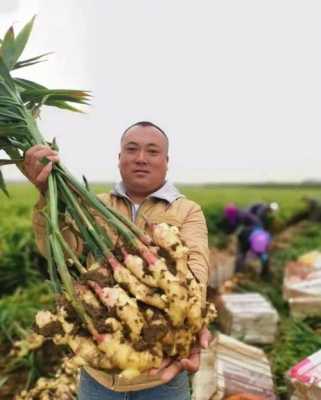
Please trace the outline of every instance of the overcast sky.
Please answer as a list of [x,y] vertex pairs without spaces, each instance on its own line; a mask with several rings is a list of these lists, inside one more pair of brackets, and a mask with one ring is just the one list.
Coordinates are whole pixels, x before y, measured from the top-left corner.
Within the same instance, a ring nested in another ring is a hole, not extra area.
[[[64,163],[78,178],[84,173],[90,181],[118,181],[117,160],[120,134],[130,124],[139,120],[150,120],[158,124],[168,133],[170,140],[170,179],[178,182],[257,181],[299,181],[306,178],[321,179],[321,0],[295,0],[54,0],[0,0],[0,35],[12,22],[17,30],[36,13],[37,18],[29,46],[24,54],[25,58],[50,51],[54,52],[47,62],[16,74],[33,80],[52,88],[78,88],[91,90],[93,95],[92,105],[85,116],[47,108],[42,111],[41,130],[48,140],[56,135]],[[17,179],[22,176],[13,168],[5,168],[5,177]]]

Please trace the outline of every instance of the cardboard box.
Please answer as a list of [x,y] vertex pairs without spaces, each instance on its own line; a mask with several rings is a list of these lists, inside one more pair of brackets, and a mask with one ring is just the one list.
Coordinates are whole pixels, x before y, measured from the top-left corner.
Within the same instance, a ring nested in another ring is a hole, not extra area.
[[261,294],[255,293],[248,293],[244,294],[224,294],[217,297],[215,301],[218,313],[218,322],[223,332],[247,343],[258,344],[264,344],[273,343],[277,334],[279,317],[276,310],[269,301],[264,298]]

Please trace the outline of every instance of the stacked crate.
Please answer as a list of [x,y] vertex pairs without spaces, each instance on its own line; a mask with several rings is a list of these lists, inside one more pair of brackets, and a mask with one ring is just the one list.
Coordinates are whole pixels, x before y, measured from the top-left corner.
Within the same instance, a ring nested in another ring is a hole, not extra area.
[[208,285],[212,288],[217,289],[223,286],[225,282],[232,279],[234,275],[235,263],[235,258],[228,254],[219,251],[213,248],[210,253],[210,257],[209,278]]
[[289,303],[291,315],[297,318],[303,318],[317,316],[321,315],[321,253],[317,251],[313,251],[302,256],[295,262],[288,263],[285,268],[283,288],[283,296]]
[[231,337],[221,334],[218,335],[217,355],[217,392],[209,400],[221,400],[226,396],[245,392],[264,397],[267,400],[276,400],[271,370],[269,362],[264,352],[260,349],[243,343]]
[[321,350],[304,359],[293,367],[290,370],[287,375],[294,392],[292,396],[291,400],[321,400]]
[[194,376],[192,382],[193,386],[192,391],[192,400],[222,400],[227,396],[244,392],[259,396],[267,400],[276,400],[277,398],[274,392],[274,388],[271,370],[269,362],[264,352],[260,349],[243,343],[231,337],[218,333],[215,340],[215,345],[211,347],[212,357],[210,363],[204,363],[204,359],[202,356],[200,370]]
[[266,300],[263,296],[257,293],[247,293],[245,294],[225,294],[221,295],[216,298],[216,305],[218,313],[218,321],[223,332],[247,343],[258,344],[266,344],[273,343],[277,333],[279,316],[277,312],[270,302]]

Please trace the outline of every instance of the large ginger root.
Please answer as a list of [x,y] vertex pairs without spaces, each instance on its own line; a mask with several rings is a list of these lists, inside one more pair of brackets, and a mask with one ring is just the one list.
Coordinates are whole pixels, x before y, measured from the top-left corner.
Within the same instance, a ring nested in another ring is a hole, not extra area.
[[201,288],[188,266],[188,248],[184,246],[179,237],[179,229],[175,226],[170,226],[164,222],[153,226],[153,239],[156,244],[167,251],[169,256],[175,263],[176,274],[181,282],[187,282],[188,292],[188,306],[187,319],[193,330],[193,332],[197,332],[201,330],[203,324],[202,319],[202,301]]
[[165,223],[159,223],[161,224],[154,225],[152,230],[153,240],[155,244],[162,248],[167,250],[173,259],[177,260],[180,259],[184,259],[188,253],[188,248],[183,245],[179,237],[179,229],[175,226],[171,226]]
[[105,353],[113,366],[122,370],[121,376],[125,377],[129,379],[139,375],[141,372],[149,370],[151,368],[156,368],[160,367],[162,359],[162,352],[160,344],[154,347],[149,351],[135,351],[129,343],[125,341],[120,331],[112,335],[106,334],[100,337],[98,346],[99,350]]
[[134,298],[129,297],[126,291],[117,285],[113,287],[107,287],[101,288],[96,282],[90,281],[88,283],[92,288],[95,292],[101,301],[105,306],[110,309],[114,309],[118,317],[129,329],[130,333],[130,337],[134,342],[140,340],[142,330],[145,322],[143,317]]
[[143,329],[142,335],[145,343],[150,345],[158,341],[167,333],[170,328],[166,319],[163,314],[156,309],[154,309],[147,307],[143,312],[144,317],[146,321],[146,324]]
[[184,322],[188,309],[188,292],[186,287],[180,282],[178,278],[173,275],[168,269],[163,259],[159,259],[156,263],[150,266],[152,274],[157,281],[160,288],[163,289],[168,299],[169,304],[168,309],[168,314],[174,327],[181,326]]
[[132,255],[125,252],[124,253],[125,257],[124,262],[126,267],[142,282],[151,287],[157,288],[158,284],[157,280],[151,273],[149,266],[145,266],[142,258],[136,255]]
[[161,342],[164,350],[167,355],[173,357],[178,355],[183,358],[188,356],[190,349],[192,343],[194,338],[192,332],[183,328],[178,328],[180,329],[171,330],[162,338]]
[[168,306],[166,310],[173,325],[178,326],[182,325],[187,314],[188,302],[188,293],[186,288],[180,280],[170,272],[164,260],[164,259],[152,256],[152,261],[148,268],[148,272],[144,266],[144,262],[140,257],[131,255],[125,255],[125,265],[141,280],[147,285],[161,288],[165,293],[168,302]]
[[[108,260],[113,270],[113,275],[116,282],[123,286],[127,290],[138,300],[150,305],[154,306],[160,309],[165,309],[167,304],[166,296],[162,296],[156,292],[150,287],[141,282],[133,273],[126,268],[114,257],[110,257]],[[102,269],[105,267],[101,267]]]

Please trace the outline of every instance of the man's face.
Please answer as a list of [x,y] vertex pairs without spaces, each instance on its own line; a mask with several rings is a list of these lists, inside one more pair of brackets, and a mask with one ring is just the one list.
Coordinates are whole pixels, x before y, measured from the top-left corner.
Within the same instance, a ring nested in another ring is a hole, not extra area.
[[156,190],[163,185],[166,175],[168,162],[167,147],[167,141],[163,134],[155,128],[151,126],[135,126],[126,132],[121,143],[121,150],[119,156],[119,167],[121,176],[126,188],[129,192],[142,194],[146,196]]

